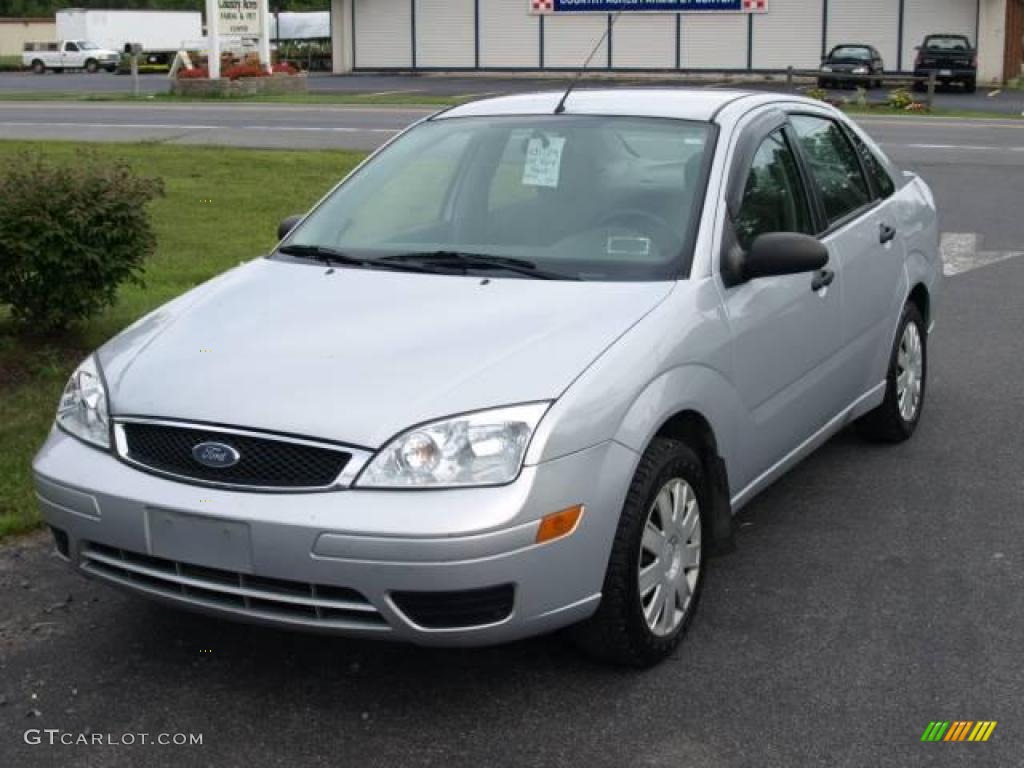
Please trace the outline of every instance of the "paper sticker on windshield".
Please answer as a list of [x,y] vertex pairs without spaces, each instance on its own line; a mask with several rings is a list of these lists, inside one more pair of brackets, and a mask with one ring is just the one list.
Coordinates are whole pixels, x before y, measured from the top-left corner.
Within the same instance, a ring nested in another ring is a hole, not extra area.
[[539,137],[530,139],[527,146],[524,170],[522,180],[523,185],[528,186],[549,187],[553,188],[558,186],[562,153],[565,142],[565,137]]

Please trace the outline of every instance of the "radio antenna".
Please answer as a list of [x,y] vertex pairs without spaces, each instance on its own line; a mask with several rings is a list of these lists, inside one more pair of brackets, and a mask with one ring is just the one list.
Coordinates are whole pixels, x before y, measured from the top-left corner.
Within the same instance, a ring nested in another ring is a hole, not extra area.
[[566,101],[570,94],[581,79],[594,56],[610,35],[613,27],[622,13],[621,7],[611,19],[608,24],[605,32],[599,40],[583,64],[567,87],[554,111],[554,114],[562,114],[565,110]]

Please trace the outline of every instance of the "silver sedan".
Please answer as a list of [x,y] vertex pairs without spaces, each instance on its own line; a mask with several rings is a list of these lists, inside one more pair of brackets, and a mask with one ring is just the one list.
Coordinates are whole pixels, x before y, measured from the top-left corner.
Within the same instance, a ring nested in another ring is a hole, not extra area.
[[934,199],[923,180],[897,169],[861,130],[828,105],[792,96],[719,91],[621,90],[530,94],[483,100],[446,111],[414,125],[353,172],[308,213],[282,222],[274,252],[225,273],[144,317],[90,355],[72,375],[58,408],[54,429],[33,463],[39,501],[60,553],[79,573],[178,606],[268,624],[437,645],[494,644],[569,626],[582,648],[604,659],[641,667],[670,654],[695,613],[710,555],[731,549],[733,515],[755,495],[844,426],[854,422],[867,437],[896,443],[912,436],[925,403],[928,335],[935,315],[941,276]]

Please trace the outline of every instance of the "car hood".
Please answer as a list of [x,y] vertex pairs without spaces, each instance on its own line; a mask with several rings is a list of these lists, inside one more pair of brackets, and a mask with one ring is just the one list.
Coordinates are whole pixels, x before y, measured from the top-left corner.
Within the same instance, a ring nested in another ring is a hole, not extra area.
[[395,434],[424,421],[471,410],[556,398],[612,343],[670,293],[673,283],[611,283],[447,276],[340,268],[330,271],[320,266],[259,259],[226,273],[147,315],[98,351],[114,414],[190,420],[319,437],[359,446],[378,447]]

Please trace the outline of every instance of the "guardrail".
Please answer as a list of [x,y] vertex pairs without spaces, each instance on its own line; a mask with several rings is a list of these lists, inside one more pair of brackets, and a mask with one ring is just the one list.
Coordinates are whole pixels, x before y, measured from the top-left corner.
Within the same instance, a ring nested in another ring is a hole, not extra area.
[[926,96],[925,103],[928,109],[932,108],[938,79],[935,71],[930,71],[927,77],[921,77],[905,75],[881,74],[832,73],[832,78],[828,77],[829,73],[818,70],[803,70],[787,67],[786,80],[788,89],[793,89],[795,78],[800,77],[812,78],[816,81],[823,78],[840,81],[861,82],[878,82],[902,85],[909,83],[913,86],[918,83],[924,84]]

